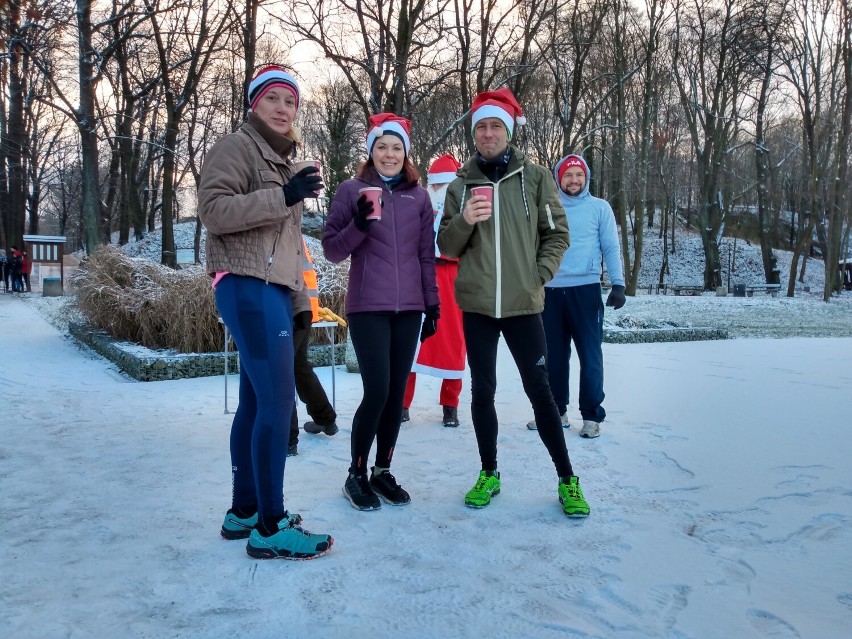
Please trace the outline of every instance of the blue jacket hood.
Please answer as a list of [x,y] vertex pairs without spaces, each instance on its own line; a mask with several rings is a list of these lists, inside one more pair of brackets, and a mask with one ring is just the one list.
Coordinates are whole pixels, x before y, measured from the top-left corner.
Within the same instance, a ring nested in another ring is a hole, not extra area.
[[[568,154],[558,161],[554,167],[553,174],[555,179],[560,200],[564,207],[569,205],[573,202],[589,197],[589,189],[591,178],[590,169],[584,158],[575,154]],[[558,176],[559,170],[564,163],[571,158],[575,158],[581,162],[584,168],[586,176],[585,185],[579,194],[575,196],[570,196],[562,190]]]

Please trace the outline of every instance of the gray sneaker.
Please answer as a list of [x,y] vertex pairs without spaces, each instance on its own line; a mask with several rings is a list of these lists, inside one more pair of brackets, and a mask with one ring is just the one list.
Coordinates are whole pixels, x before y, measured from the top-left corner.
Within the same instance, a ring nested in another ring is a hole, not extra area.
[[[567,416],[567,411],[560,416],[560,417],[563,428],[568,429],[570,428],[570,422]],[[537,430],[537,426],[535,420],[533,420],[527,423],[527,428],[531,430]]]
[[600,434],[600,424],[597,422],[589,420],[583,420],[583,426],[580,432],[580,436],[584,438],[597,438]]

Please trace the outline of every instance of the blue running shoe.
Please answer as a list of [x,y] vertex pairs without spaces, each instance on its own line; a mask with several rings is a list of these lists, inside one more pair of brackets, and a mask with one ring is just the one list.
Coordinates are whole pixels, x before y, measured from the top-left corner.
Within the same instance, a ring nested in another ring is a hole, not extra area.
[[263,537],[257,529],[252,529],[247,546],[247,552],[249,556],[258,559],[272,559],[277,558],[295,560],[307,560],[316,558],[326,553],[333,546],[333,539],[330,535],[313,534],[301,528],[302,517],[297,514],[289,514],[286,510],[278,525],[279,531],[270,537]]
[[225,517],[221,530],[221,536],[227,540],[247,539],[256,525],[258,520],[257,513],[247,518],[242,518],[233,513],[233,509],[229,509]]

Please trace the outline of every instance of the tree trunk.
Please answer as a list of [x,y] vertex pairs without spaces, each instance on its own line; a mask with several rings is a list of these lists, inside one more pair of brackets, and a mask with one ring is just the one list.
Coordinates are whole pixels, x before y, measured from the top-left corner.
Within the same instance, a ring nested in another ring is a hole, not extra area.
[[2,144],[6,147],[7,177],[8,181],[7,240],[9,244],[3,248],[14,245],[22,248],[25,226],[27,181],[24,164],[25,150],[27,146],[26,129],[24,122],[25,81],[21,71],[25,47],[15,44],[11,44],[8,57],[8,127]]
[[167,126],[164,141],[165,151],[163,157],[161,224],[162,240],[162,256],[161,263],[171,268],[177,267],[173,222],[174,216],[174,198],[175,192],[174,188],[175,174],[175,152],[179,132],[172,113],[167,114]]
[[76,115],[80,137],[81,155],[82,221],[83,239],[87,254],[91,254],[103,242],[100,231],[101,210],[99,188],[98,159],[97,120],[95,114],[95,52],[92,45],[91,0],[77,0],[78,45],[79,51],[78,77],[79,81],[79,105]]

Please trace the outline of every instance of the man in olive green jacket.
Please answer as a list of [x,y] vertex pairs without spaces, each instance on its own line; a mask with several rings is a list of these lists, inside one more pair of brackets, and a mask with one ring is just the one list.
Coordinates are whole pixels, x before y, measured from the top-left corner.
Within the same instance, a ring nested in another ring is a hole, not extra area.
[[509,144],[516,123],[525,124],[519,103],[507,88],[480,93],[473,102],[471,113],[476,155],[463,165],[448,190],[437,242],[442,255],[459,258],[459,270],[455,286],[456,299],[461,310],[471,376],[471,413],[482,465],[476,484],[466,495],[465,504],[475,508],[485,507],[500,490],[500,474],[497,470],[497,445],[498,423],[495,406],[497,346],[501,333],[515,361],[538,424],[538,432],[553,461],[558,477],[558,495],[566,516],[587,517],[590,511],[571,465],[559,413],[550,390],[546,366],[546,344],[541,315],[544,304],[544,284],[553,277],[570,242],[567,222],[549,170],[527,160],[521,152]]

